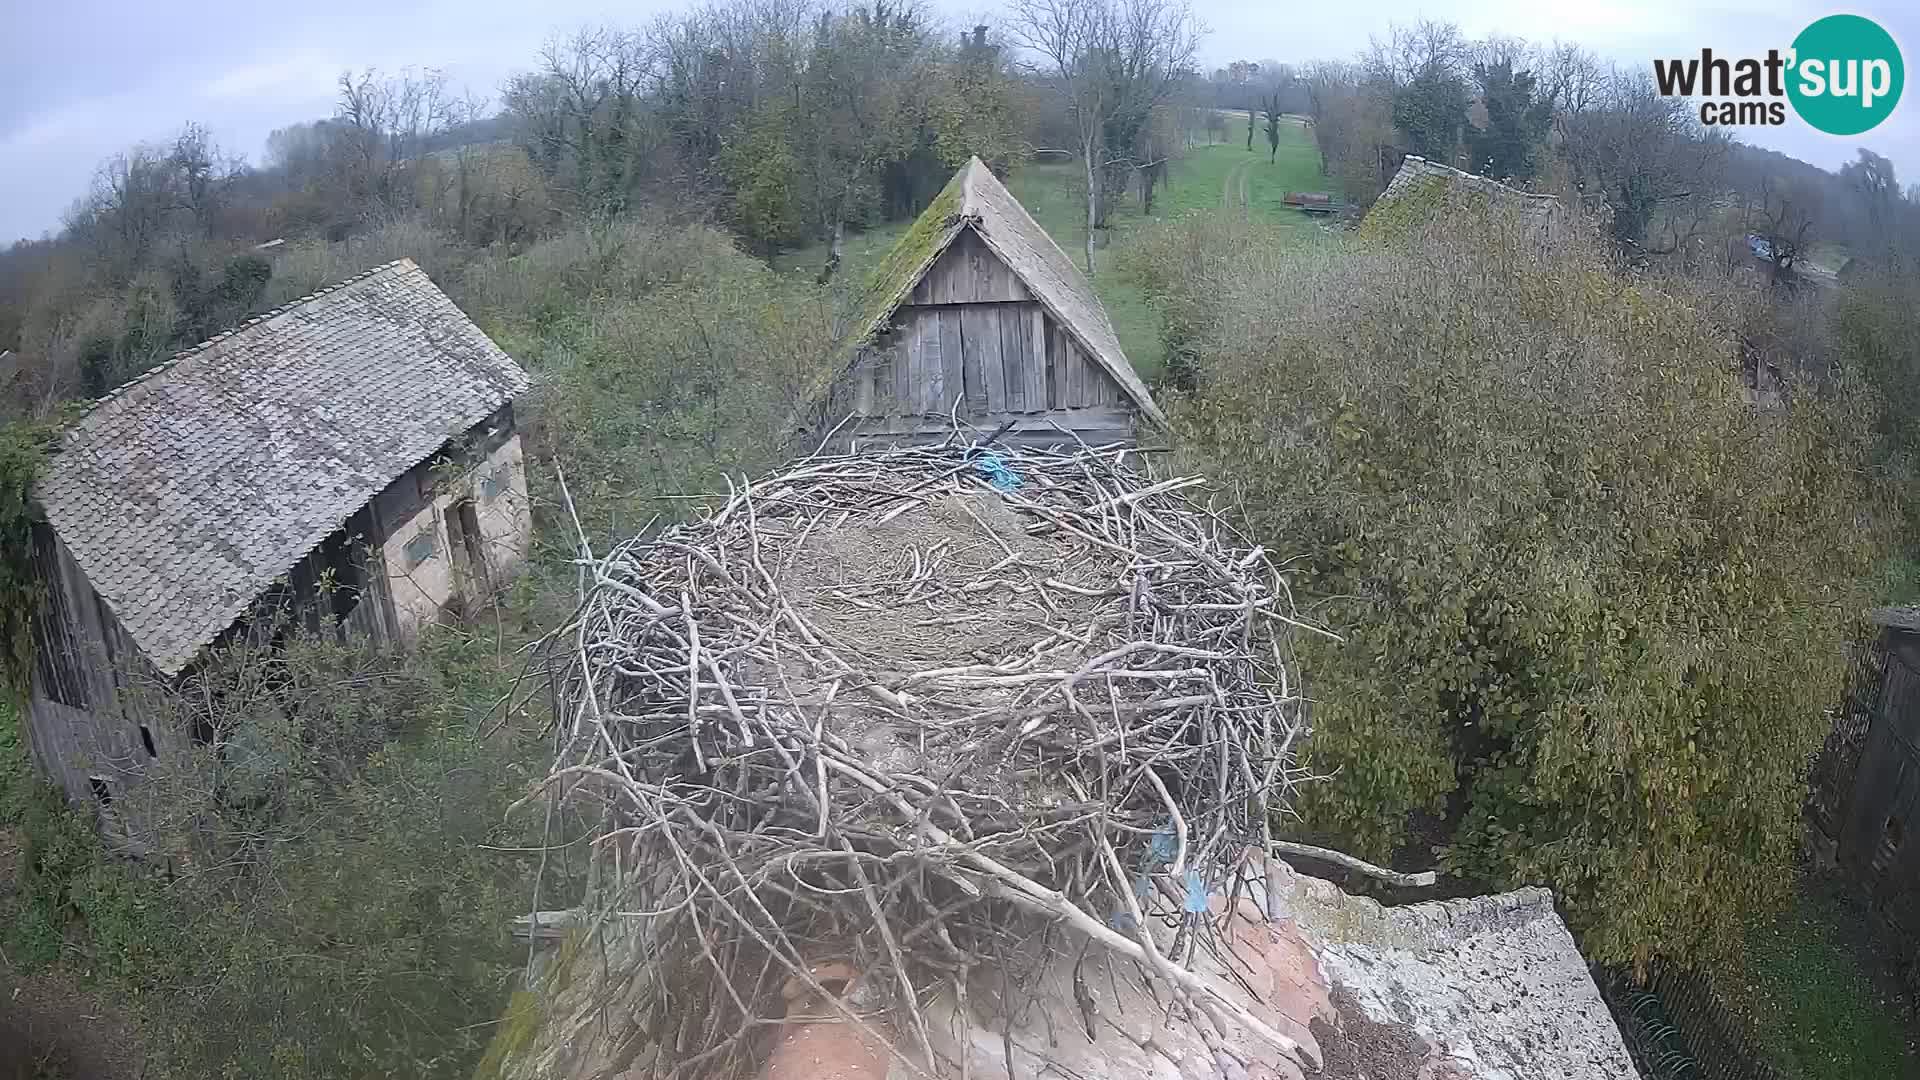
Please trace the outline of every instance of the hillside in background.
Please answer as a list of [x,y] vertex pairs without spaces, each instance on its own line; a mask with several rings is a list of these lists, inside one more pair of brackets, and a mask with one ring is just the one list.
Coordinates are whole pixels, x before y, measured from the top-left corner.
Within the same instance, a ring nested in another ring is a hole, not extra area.
[[[1045,4],[1015,3],[997,25],[955,31],[908,7],[735,3],[560,38],[480,109],[430,74],[343,76],[334,115],[280,130],[257,165],[238,164],[199,127],[108,160],[57,236],[0,251],[0,466],[0,627],[32,626],[20,538],[31,535],[30,479],[53,423],[184,347],[379,263],[411,257],[536,380],[518,405],[538,526],[532,574],[397,656],[320,635],[293,639],[262,681],[179,696],[188,723],[216,731],[214,709],[288,686],[350,731],[318,726],[276,756],[210,737],[196,857],[160,867],[121,859],[36,781],[9,716],[0,730],[0,1033],[32,1030],[55,1076],[466,1077],[511,1018],[529,948],[505,932],[513,916],[572,903],[584,886],[576,841],[599,812],[518,805],[555,752],[541,643],[579,603],[578,557],[686,516],[702,497],[781,462],[792,418],[843,360],[848,313],[878,263],[960,163],[978,154],[1092,281],[1128,356],[1175,421],[1155,439],[1230,496],[1218,513],[1286,564],[1301,610],[1342,634],[1298,646],[1317,716],[1307,758],[1324,776],[1277,827],[1411,870],[1439,869],[1455,892],[1551,886],[1589,958],[1632,982],[1650,959],[1739,974],[1727,994],[1779,1056],[1860,1076],[1906,1055],[1884,945],[1823,930],[1789,947],[1779,935],[1841,918],[1800,875],[1800,806],[1861,608],[1920,597],[1920,203],[1871,153],[1836,173],[1734,142],[1578,46],[1468,39],[1450,23],[1398,27],[1357,57],[1200,67],[1191,12],[1167,2],[1066,4],[1110,31],[1124,7],[1152,32],[1049,39]],[[1434,197],[1353,229],[1410,153],[1559,198],[1566,228],[1546,244],[1508,229],[1483,199]],[[1296,191],[1331,193],[1342,213],[1310,218],[1283,202]],[[67,1055],[55,1017],[112,1045]]]

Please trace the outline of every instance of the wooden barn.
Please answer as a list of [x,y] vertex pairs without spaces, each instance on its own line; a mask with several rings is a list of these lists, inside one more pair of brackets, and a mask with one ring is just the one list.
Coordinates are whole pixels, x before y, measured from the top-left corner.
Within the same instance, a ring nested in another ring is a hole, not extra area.
[[1875,923],[1888,935],[1887,945],[1920,976],[1920,770],[1920,607],[1879,608],[1868,615],[1878,634],[1858,656],[1849,691],[1812,771],[1808,815],[1815,854],[1820,863],[1837,867],[1866,901]]
[[822,428],[835,432],[826,447],[846,451],[860,446],[945,439],[959,423],[989,432],[1010,424],[1003,440],[1033,443],[1133,443],[1143,420],[1164,425],[1165,418],[1122,352],[1112,325],[1085,276],[981,161],[975,157],[964,166],[903,237],[872,277],[853,363],[832,386],[820,415]]
[[34,562],[44,588],[27,714],[30,749],[38,766],[76,802],[93,805],[114,825],[113,804],[151,763],[206,736],[167,723],[153,704],[190,679],[209,648],[248,633],[270,648],[272,634],[298,620],[402,643],[449,605],[489,590],[524,558],[532,535],[524,466],[510,402],[528,386],[527,376],[410,261],[401,259],[305,298],[184,352],[97,402],[65,430],[35,484]]

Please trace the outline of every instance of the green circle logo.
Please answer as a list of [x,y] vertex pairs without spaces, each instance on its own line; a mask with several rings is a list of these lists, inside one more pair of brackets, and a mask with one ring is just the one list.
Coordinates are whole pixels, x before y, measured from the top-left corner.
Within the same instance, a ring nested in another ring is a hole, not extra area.
[[1809,125],[1829,134],[1845,136],[1866,132],[1885,120],[1897,105],[1904,83],[1904,68],[1899,49],[1890,35],[1879,24],[1858,15],[1833,15],[1819,19],[1803,30],[1793,42],[1793,66],[1788,79],[1788,95],[1796,111]]

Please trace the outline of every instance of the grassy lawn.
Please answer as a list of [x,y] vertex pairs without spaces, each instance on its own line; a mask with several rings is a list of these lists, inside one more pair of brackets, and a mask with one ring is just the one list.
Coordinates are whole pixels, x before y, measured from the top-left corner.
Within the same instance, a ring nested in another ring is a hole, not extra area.
[[1737,967],[1715,975],[1713,987],[1748,1015],[1753,1032],[1785,1074],[1798,1077],[1874,1077],[1889,1080],[1920,1075],[1920,1062],[1909,1057],[1900,1002],[1888,1000],[1859,962],[1859,945],[1849,940],[1842,928],[1857,926],[1864,915],[1817,886],[1801,893],[1790,910],[1748,932],[1746,955]]
[[[1160,316],[1141,287],[1116,269],[1116,253],[1141,219],[1137,196],[1120,200],[1110,211],[1108,227],[1096,241],[1094,290],[1112,320],[1121,348],[1142,378],[1152,383],[1162,368],[1162,352]],[[1075,264],[1083,267],[1086,231],[1083,171],[1077,163],[1028,165],[1011,176],[1008,187]]]
[[1245,165],[1247,203],[1254,212],[1285,223],[1313,224],[1304,214],[1284,206],[1282,200],[1288,191],[1325,191],[1330,183],[1321,173],[1318,150],[1303,125],[1290,122],[1281,129],[1281,144],[1271,161],[1263,130],[1256,132],[1255,152],[1247,152],[1244,141],[1197,146],[1184,157],[1173,181],[1157,201],[1156,213],[1174,215],[1191,210],[1222,207],[1224,194],[1231,187],[1232,205],[1238,205],[1240,187],[1234,172]]
[[[1243,140],[1193,146],[1173,167],[1169,178],[1156,194],[1153,218],[1170,218],[1188,212],[1240,205],[1242,187],[1249,213],[1294,226],[1302,239],[1319,234],[1314,220],[1282,204],[1285,192],[1326,190],[1317,149],[1305,127],[1291,122],[1283,128],[1277,160],[1269,161],[1263,132],[1256,132],[1256,152],[1248,153]],[[1136,194],[1115,204],[1096,247],[1095,292],[1107,309],[1124,351],[1142,377],[1151,383],[1161,371],[1163,361],[1160,316],[1143,289],[1116,268],[1142,218]],[[1047,163],[1022,166],[1007,182],[1011,191],[1076,264],[1083,264],[1086,231],[1083,175],[1078,163]],[[845,237],[842,274],[862,275],[886,254],[910,222],[898,222]],[[823,243],[781,254],[772,262],[777,270],[816,275],[827,257]]]

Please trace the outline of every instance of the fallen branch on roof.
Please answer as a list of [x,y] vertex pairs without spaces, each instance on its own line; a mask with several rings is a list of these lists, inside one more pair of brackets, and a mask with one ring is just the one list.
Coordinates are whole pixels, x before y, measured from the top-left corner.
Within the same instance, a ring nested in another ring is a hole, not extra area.
[[1270,850],[1276,854],[1310,858],[1338,865],[1392,884],[1407,887],[1425,887],[1435,885],[1438,874],[1434,871],[1410,873],[1384,868],[1339,851],[1295,842],[1275,840],[1271,842]]
[[[640,1004],[657,1075],[749,1076],[797,995],[875,1036],[915,1075],[941,1074],[949,1051],[922,1017],[927,1000],[990,966],[1010,983],[978,992],[1008,1011],[1059,949],[1097,948],[1119,962],[1108,975],[1161,989],[1174,1018],[1194,1025],[1227,1072],[1236,1052],[1221,1039],[1237,1028],[1271,1051],[1303,1062],[1310,1054],[1248,1010],[1230,987],[1191,971],[1196,950],[1221,951],[1214,901],[1243,891],[1247,849],[1264,847],[1300,773],[1291,756],[1302,714],[1286,660],[1287,635],[1304,626],[1272,561],[1190,497],[1195,482],[1136,473],[1128,451],[945,448],[802,459],[780,473],[737,487],[698,521],[582,559],[589,592],[567,634],[556,692],[570,722],[564,753],[537,794],[558,790],[611,821],[595,847],[615,869],[599,907],[644,918],[650,985],[666,988]],[[852,985],[815,976],[826,965],[859,972]]]

